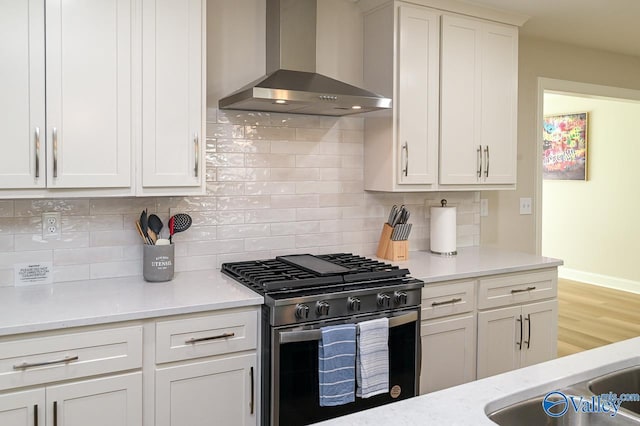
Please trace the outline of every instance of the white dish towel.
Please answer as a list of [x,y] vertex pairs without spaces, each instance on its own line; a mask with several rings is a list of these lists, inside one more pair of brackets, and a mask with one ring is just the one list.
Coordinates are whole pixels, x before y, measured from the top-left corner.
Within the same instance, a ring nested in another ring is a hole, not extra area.
[[388,340],[389,326],[387,317],[358,323],[359,333],[357,341],[356,374],[357,385],[356,396],[363,398],[368,398],[380,394],[385,393],[389,391],[389,361]]

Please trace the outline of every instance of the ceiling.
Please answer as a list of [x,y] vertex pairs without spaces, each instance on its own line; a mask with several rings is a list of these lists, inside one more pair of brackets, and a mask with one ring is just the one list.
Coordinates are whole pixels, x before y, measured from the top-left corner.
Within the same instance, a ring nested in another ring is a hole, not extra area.
[[519,13],[530,16],[521,29],[520,34],[524,36],[554,40],[560,40],[566,43],[640,57],[640,0],[462,0],[465,2]]

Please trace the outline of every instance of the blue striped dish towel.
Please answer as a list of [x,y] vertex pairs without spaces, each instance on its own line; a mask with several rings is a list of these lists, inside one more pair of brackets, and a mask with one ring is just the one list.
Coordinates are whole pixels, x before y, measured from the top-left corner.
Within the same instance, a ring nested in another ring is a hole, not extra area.
[[356,324],[345,324],[334,326],[321,327],[322,338],[319,342],[319,371],[319,384],[320,406],[333,406],[346,404],[355,401],[355,368],[356,346]]
[[359,323],[358,348],[356,362],[356,369],[357,387],[356,394],[358,397],[367,398],[388,392],[389,388],[389,360],[388,341],[389,329],[388,318],[382,318]]

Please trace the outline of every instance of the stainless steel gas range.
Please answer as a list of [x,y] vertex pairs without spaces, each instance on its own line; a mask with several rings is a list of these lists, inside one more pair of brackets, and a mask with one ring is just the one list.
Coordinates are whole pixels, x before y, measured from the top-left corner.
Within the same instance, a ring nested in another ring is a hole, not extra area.
[[[222,265],[223,272],[262,295],[266,301],[262,309],[261,350],[262,425],[305,425],[418,395],[419,381],[420,339],[419,334],[421,289],[425,283],[411,277],[406,269],[352,254],[340,253],[315,256],[306,254],[302,255],[281,256],[274,259],[228,263]],[[381,317],[389,318],[389,392],[339,406],[321,407],[319,403],[318,366],[318,344],[323,326],[360,322]]]

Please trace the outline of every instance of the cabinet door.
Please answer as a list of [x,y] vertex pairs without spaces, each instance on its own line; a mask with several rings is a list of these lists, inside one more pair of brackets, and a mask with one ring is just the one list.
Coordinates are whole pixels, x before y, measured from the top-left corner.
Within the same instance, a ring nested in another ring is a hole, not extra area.
[[35,0],[2,0],[0,4],[0,126],[2,133],[0,140],[0,188],[42,188],[46,185],[45,168],[45,110],[44,41],[44,2]]
[[142,372],[130,374],[75,382],[46,388],[47,410],[47,426],[138,426],[142,424]]
[[522,351],[521,366],[522,367],[554,359],[557,357],[557,326],[558,322],[557,301],[553,300],[543,302],[524,305],[522,311],[524,326],[523,349]]
[[478,379],[512,370],[519,367],[521,354],[520,343],[523,337],[522,332],[524,326],[522,320],[522,310],[520,306],[515,306],[487,311],[478,313],[478,336],[477,375]]
[[422,353],[420,383],[420,393],[424,394],[471,381],[475,379],[475,365],[476,355],[475,334],[476,330],[475,323],[475,314],[462,317],[428,321],[424,321],[421,326],[421,348]]
[[442,16],[441,68],[441,103],[440,168],[440,184],[474,184],[478,182],[481,163],[480,115],[481,107],[481,78],[482,66],[481,53],[482,25],[480,21],[447,16]]
[[143,39],[142,52],[143,80],[142,107],[143,112],[142,133],[142,187],[164,187],[201,186],[203,166],[202,158],[204,139],[202,132],[203,112],[202,77],[203,55],[202,45],[203,23],[203,0],[142,0]]
[[485,23],[483,27],[482,60],[482,102],[481,137],[483,149],[483,182],[487,184],[516,184],[517,120],[518,49],[517,29],[510,27]]
[[395,116],[397,121],[397,147],[399,166],[399,184],[430,184],[435,183],[437,176],[438,123],[439,73],[439,16],[421,8],[410,6],[400,6],[398,10],[397,59],[397,99]]
[[47,136],[47,174],[48,186],[52,188],[120,187],[129,187],[131,183],[131,94],[131,40],[132,12],[131,0],[48,0],[46,4]]
[[156,369],[156,426],[208,426],[212,424],[229,425],[256,425],[255,402],[255,393],[257,378],[255,369],[256,355],[239,356]]
[[5,426],[31,426],[44,423],[45,391],[43,388],[28,391],[11,393],[0,395],[0,425]]

